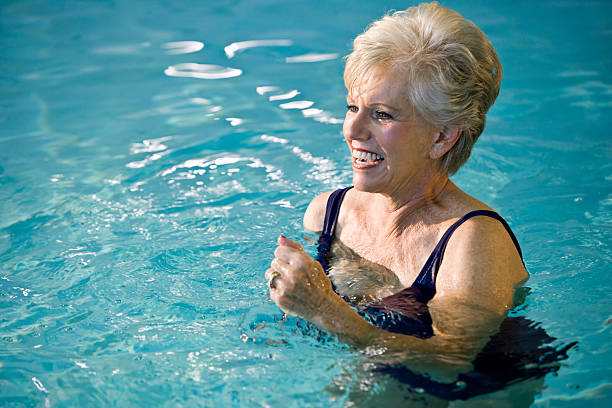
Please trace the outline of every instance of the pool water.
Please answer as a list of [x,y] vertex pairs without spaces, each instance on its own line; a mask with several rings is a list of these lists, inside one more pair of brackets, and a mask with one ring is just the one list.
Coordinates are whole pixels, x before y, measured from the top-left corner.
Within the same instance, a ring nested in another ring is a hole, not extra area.
[[[422,389],[410,389],[367,370],[368,358],[294,318],[286,319],[268,298],[264,276],[279,232],[298,240],[313,254],[313,235],[303,231],[300,217],[315,194],[350,184],[351,168],[340,131],[345,108],[342,68],[353,37],[389,9],[402,9],[416,2],[282,2],[278,0],[145,2],[6,0],[0,6],[0,406],[243,406],[290,407],[366,406],[382,401],[445,406]],[[606,1],[490,2],[442,2],[472,20],[485,31],[497,49],[504,68],[502,90],[469,162],[453,179],[460,187],[497,209],[509,222],[521,242],[530,276],[527,300],[516,313],[539,323],[560,345],[578,341],[559,370],[536,382],[518,383],[499,393],[449,405],[564,407],[608,406],[612,401],[611,300],[612,230],[612,3]]]

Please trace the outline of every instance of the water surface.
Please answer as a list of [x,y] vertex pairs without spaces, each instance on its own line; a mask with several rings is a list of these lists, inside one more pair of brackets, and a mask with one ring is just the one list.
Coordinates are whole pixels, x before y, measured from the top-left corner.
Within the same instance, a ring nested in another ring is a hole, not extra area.
[[[0,15],[0,405],[13,406],[341,406],[380,395],[393,400],[424,397],[420,390],[397,389],[399,385],[363,370],[364,356],[292,319],[282,320],[279,310],[269,301],[263,276],[279,232],[299,240],[311,251],[300,218],[313,195],[351,183],[350,162],[342,140],[341,123],[345,110],[342,57],[348,53],[352,38],[388,9],[402,9],[416,2],[282,2],[275,0],[196,2],[3,1]],[[444,3],[478,24],[493,41],[505,69],[502,91],[469,163],[453,178],[456,183],[506,216],[522,244],[532,289],[518,313],[540,323],[561,344],[579,342],[557,374],[546,376],[532,391],[519,384],[499,398],[544,407],[606,407],[612,399],[610,288],[612,217],[612,141],[610,137],[612,98],[612,6],[607,2],[448,2]]]

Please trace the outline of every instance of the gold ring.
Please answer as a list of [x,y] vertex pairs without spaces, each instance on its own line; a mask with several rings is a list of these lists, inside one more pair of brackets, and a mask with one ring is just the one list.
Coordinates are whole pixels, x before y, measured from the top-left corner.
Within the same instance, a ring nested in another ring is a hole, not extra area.
[[280,273],[277,271],[272,271],[271,273],[271,277],[268,283],[268,284],[271,289],[275,289],[276,287],[274,282],[276,278],[280,276]]

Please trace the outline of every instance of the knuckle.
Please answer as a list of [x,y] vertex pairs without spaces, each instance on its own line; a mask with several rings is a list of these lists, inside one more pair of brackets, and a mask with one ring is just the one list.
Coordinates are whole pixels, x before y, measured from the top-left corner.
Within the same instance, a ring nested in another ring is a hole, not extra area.
[[280,255],[285,254],[286,252],[286,247],[281,246],[277,246],[274,252],[277,256]]
[[288,280],[288,281],[285,286],[286,286],[286,288],[287,292],[291,292],[295,290],[296,285],[294,281],[292,280]]
[[304,269],[304,260],[301,258],[296,258],[294,262],[294,264],[297,268],[302,269]]

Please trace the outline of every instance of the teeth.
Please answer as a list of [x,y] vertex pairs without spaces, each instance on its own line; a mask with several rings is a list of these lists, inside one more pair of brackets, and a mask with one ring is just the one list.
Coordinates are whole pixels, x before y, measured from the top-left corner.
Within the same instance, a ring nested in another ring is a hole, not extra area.
[[376,153],[362,151],[360,150],[353,150],[353,154],[352,152],[353,157],[359,160],[382,160],[383,158],[382,156]]

